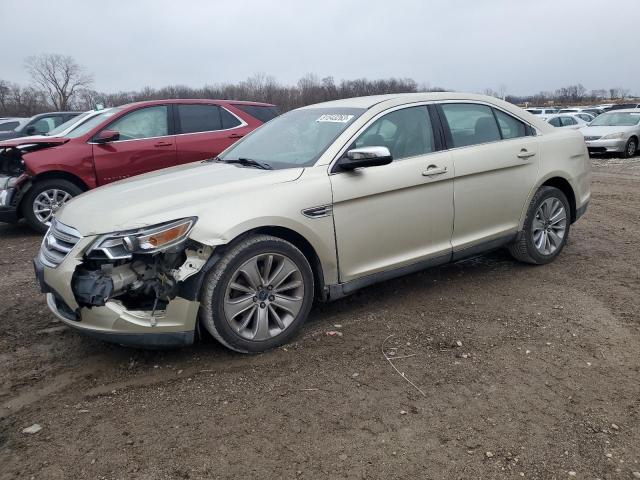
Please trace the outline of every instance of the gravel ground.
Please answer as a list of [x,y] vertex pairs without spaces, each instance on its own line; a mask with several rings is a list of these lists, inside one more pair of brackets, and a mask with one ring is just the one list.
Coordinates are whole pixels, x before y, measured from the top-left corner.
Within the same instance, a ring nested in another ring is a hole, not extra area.
[[[547,267],[522,266],[501,251],[384,283],[332,304],[318,306],[294,343],[262,355],[247,356],[231,353],[210,340],[178,351],[149,352],[118,347],[83,338],[55,320],[35,286],[30,261],[39,247],[39,237],[22,226],[0,225],[0,478],[76,479],[273,478],[410,478],[433,479],[474,478],[640,478],[640,463],[640,160],[594,160],[593,200],[587,215],[572,228],[570,242],[558,260]],[[42,427],[38,433],[22,433],[35,423]],[[327,336],[332,329],[343,335]]]

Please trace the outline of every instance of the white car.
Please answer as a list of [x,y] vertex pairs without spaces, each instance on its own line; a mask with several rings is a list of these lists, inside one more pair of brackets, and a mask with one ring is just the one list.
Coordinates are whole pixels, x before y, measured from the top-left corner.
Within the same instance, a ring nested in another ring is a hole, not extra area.
[[622,153],[626,158],[633,157],[636,153],[638,149],[640,136],[640,110],[636,109],[630,109],[626,110],[612,110],[598,117],[586,127],[580,130],[584,136],[586,144],[590,153]]
[[556,114],[542,117],[542,119],[551,125],[558,128],[567,128],[578,129],[586,126],[589,122],[571,113],[565,113],[563,114]]

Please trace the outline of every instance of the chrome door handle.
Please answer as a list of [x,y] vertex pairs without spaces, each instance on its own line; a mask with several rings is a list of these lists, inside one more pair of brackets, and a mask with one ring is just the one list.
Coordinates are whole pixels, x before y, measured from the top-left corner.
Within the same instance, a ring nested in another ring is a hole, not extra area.
[[166,147],[173,146],[173,143],[171,142],[162,142],[162,141],[154,144],[155,147]]
[[427,170],[422,172],[422,175],[430,177],[447,173],[448,170],[447,167],[439,167],[436,165],[428,165]]
[[525,149],[522,149],[518,155],[517,153],[517,157],[521,159],[526,159],[536,155],[536,153],[534,152],[529,152]]

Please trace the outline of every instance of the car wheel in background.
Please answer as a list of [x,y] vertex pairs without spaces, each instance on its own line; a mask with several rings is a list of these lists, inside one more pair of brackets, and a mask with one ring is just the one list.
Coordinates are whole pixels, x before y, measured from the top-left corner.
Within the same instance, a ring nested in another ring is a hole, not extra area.
[[515,259],[532,264],[545,264],[554,260],[564,248],[569,234],[571,221],[569,203],[564,193],[555,187],[543,186],[537,191],[532,200],[526,215],[523,230],[516,241],[509,246],[509,251]]
[[633,157],[636,153],[638,145],[637,141],[634,137],[630,138],[626,145],[625,144],[624,158],[629,158]]
[[279,238],[265,235],[255,235],[243,240],[226,252],[207,275],[201,293],[200,321],[211,335],[230,349],[244,353],[260,352],[285,344],[306,320],[313,301],[314,291],[314,282],[312,270],[305,256],[292,244]]
[[35,183],[22,201],[22,214],[29,226],[40,233],[45,233],[49,227],[53,216],[60,207],[72,198],[82,193],[82,189],[75,184],[67,180],[61,179],[49,179]]

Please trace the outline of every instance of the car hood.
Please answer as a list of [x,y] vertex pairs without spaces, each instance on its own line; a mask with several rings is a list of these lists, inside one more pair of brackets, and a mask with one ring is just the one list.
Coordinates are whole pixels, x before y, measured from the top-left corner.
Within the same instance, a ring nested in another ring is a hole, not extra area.
[[268,189],[276,184],[295,180],[304,172],[303,168],[276,170],[263,170],[215,162],[197,162],[153,172],[110,184],[85,193],[75,198],[58,211],[56,218],[61,222],[76,229],[84,236],[135,229],[180,218],[200,216],[205,212],[209,218],[217,209],[232,208],[234,200],[259,202],[268,197]]
[[61,145],[69,141],[69,138],[60,137],[38,136],[32,136],[30,137],[22,137],[1,141],[0,142],[0,148],[16,147],[36,145],[42,147]]
[[580,129],[581,132],[586,136],[602,136],[619,132],[624,132],[631,131],[638,128],[638,126],[587,126]]

